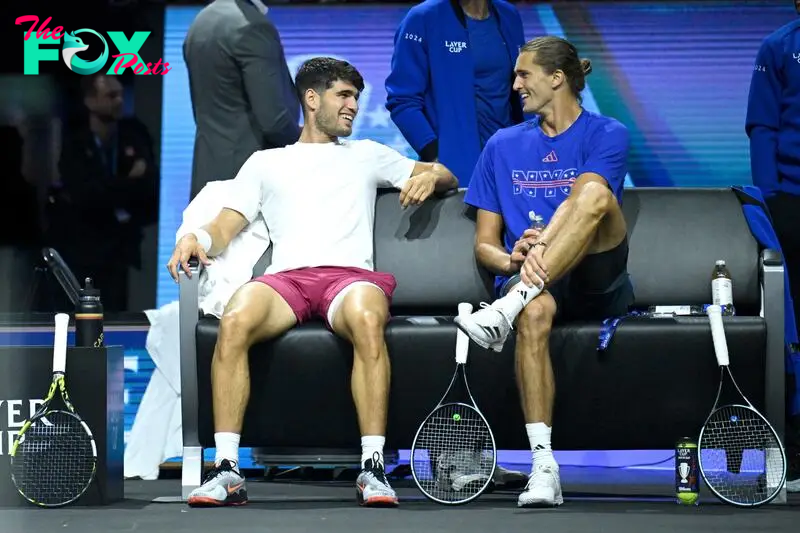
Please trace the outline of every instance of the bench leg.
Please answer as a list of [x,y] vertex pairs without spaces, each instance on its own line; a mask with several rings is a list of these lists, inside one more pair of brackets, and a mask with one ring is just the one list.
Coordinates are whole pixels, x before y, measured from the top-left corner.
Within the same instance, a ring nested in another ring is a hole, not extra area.
[[202,478],[203,460],[203,447],[183,447],[182,468],[182,475],[181,492],[182,500],[186,501],[191,491],[200,486]]

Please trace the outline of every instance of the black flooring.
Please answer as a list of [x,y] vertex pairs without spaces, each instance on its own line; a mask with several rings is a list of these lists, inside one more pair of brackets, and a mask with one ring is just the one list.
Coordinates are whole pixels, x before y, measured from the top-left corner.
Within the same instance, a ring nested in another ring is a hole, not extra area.
[[182,503],[154,503],[155,497],[180,495],[180,481],[174,478],[151,481],[126,481],[124,501],[103,507],[70,507],[50,510],[27,507],[0,510],[0,533],[74,532],[78,533],[126,532],[183,533],[219,532],[223,533],[282,532],[286,533],[324,531],[333,533],[386,532],[510,533],[516,531],[551,533],[585,533],[738,532],[797,531],[800,517],[800,496],[791,495],[787,505],[770,504],[757,509],[740,509],[719,503],[711,494],[702,494],[699,505],[690,507],[677,505],[671,495],[672,472],[592,468],[562,468],[562,482],[565,492],[565,504],[557,509],[521,510],[516,507],[517,490],[497,490],[468,505],[456,507],[446,507],[426,501],[409,480],[393,482],[402,501],[398,509],[366,509],[356,506],[354,485],[351,480],[333,482],[276,478],[270,481],[251,479],[247,482],[251,502],[245,507],[218,509],[193,509]]

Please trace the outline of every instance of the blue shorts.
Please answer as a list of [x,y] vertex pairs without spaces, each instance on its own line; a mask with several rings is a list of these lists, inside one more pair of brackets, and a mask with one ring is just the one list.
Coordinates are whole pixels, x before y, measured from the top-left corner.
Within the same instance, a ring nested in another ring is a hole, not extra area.
[[[626,315],[634,302],[634,291],[630,276],[627,270],[628,244],[627,239],[611,250],[595,254],[591,254],[584,257],[583,261],[569,273],[547,288],[555,300],[557,307],[556,318],[562,320],[602,320],[606,318]],[[516,274],[502,284],[499,296],[505,296],[511,288],[520,282],[520,275]]]

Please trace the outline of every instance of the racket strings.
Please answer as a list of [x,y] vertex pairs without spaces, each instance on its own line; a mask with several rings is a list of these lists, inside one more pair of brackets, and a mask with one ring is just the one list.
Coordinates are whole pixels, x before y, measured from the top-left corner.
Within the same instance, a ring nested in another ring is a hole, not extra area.
[[703,430],[700,446],[700,463],[706,484],[724,500],[741,505],[756,505],[770,498],[779,488],[783,481],[785,469],[785,460],[781,444],[768,422],[755,411],[745,406],[725,406],[714,412],[707,422]]
[[92,478],[95,466],[96,454],[94,443],[84,424],[76,417],[64,412],[51,412],[36,420],[22,436],[12,463],[12,473],[16,486],[25,497],[40,505],[49,506],[62,505],[72,501],[82,494]]
[[495,463],[495,450],[491,431],[485,419],[472,407],[460,404],[448,404],[440,407],[425,421],[419,431],[411,453],[411,461],[415,479],[420,489],[434,500],[450,503],[462,502],[480,494],[491,479]]

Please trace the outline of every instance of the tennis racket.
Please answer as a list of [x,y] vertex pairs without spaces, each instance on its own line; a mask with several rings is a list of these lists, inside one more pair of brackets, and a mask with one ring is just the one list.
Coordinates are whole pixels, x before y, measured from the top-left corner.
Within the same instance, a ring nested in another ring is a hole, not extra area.
[[[95,441],[88,426],[77,413],[68,396],[65,383],[65,372],[69,315],[61,313],[55,316],[55,333],[52,382],[44,402],[36,413],[24,423],[12,446],[10,453],[12,480],[20,494],[30,502],[42,507],[58,507],[74,502],[84,493],[94,479],[97,455]],[[58,388],[67,410],[56,410],[51,407]]]
[[[411,447],[410,460],[413,479],[422,493],[432,501],[446,505],[457,505],[469,502],[480,496],[490,484],[496,467],[496,445],[490,426],[478,408],[469,388],[465,370],[470,338],[457,328],[456,349],[456,367],[449,386],[436,406],[419,427]],[[459,376],[468,400],[446,402]],[[471,304],[463,303],[458,306],[459,316],[469,315],[473,309]]]
[[[702,428],[698,442],[700,472],[708,488],[722,501],[738,507],[756,507],[768,503],[778,494],[786,479],[786,458],[784,448],[773,427],[742,393],[731,372],[720,305],[712,305],[707,308],[710,323],[715,354],[720,368],[720,383],[714,406]],[[741,403],[720,404],[726,373],[741,399]]]

